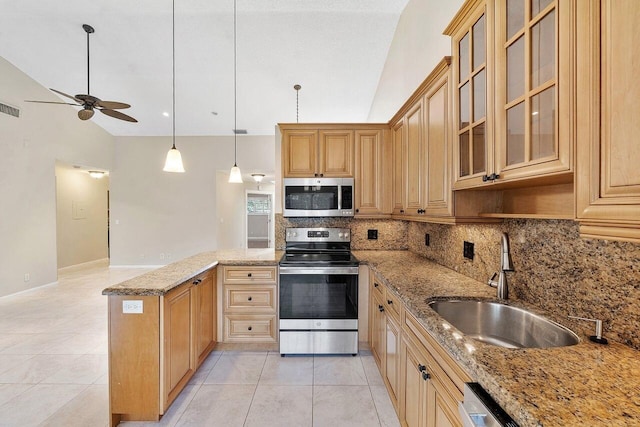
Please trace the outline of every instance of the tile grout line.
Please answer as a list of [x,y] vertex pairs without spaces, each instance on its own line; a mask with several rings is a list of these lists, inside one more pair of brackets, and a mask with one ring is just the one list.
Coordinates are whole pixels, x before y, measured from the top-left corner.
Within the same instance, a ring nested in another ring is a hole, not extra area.
[[264,371],[264,370],[269,353],[269,351],[267,351],[263,363],[258,379],[255,385],[254,391],[246,413],[244,423],[243,421],[243,426],[246,426],[248,419],[248,417],[251,411],[251,407],[252,407],[260,380]]

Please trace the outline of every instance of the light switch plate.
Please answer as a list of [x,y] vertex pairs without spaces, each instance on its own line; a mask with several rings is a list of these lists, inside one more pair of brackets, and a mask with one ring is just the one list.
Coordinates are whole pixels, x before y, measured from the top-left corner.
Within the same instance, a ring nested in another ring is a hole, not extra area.
[[126,300],[124,301],[123,302],[123,314],[142,314],[143,312],[143,301],[141,300]]

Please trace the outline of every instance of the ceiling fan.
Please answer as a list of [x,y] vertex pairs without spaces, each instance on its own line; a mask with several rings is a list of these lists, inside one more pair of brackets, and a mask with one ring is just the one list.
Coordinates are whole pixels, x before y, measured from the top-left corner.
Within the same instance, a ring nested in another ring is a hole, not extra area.
[[75,103],[40,101],[25,101],[27,102],[70,105],[79,106],[83,108],[78,111],[78,117],[82,120],[88,120],[94,115],[95,109],[106,115],[122,120],[133,122],[137,122],[136,119],[116,110],[129,108],[131,106],[125,103],[112,101],[104,101],[94,96],[90,95],[90,85],[89,38],[90,34],[95,32],[94,28],[87,24],[83,24],[82,26],[87,35],[87,94],[80,94],[72,96],[52,88],[50,90],[65,97],[72,99]]

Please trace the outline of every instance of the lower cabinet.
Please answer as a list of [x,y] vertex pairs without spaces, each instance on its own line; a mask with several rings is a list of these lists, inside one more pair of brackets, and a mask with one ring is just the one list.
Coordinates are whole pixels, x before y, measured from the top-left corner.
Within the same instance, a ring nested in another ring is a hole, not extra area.
[[224,342],[277,342],[277,274],[276,267],[248,266],[224,266],[223,291],[224,305],[223,328]]
[[374,274],[370,274],[371,279],[370,300],[370,318],[369,322],[371,351],[377,363],[391,399],[402,425],[409,427],[432,427],[463,426],[458,413],[458,403],[463,400],[462,390],[464,383],[472,380],[464,371],[429,334],[412,314],[408,312],[392,291],[382,284]]
[[216,267],[204,272],[181,284],[162,296],[109,295],[109,384],[110,426],[116,426],[122,421],[157,421],[165,413],[216,344]]

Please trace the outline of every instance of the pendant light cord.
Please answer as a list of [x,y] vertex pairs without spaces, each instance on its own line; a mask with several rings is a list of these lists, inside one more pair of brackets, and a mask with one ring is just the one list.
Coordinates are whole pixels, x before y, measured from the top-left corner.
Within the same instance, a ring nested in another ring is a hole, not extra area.
[[175,144],[175,0],[173,0],[172,3],[172,149],[176,149]]
[[234,167],[238,166],[237,165],[237,29],[237,25],[236,21],[237,19],[236,0],[234,0],[234,130],[233,128],[234,136]]
[[90,34],[87,30],[87,80],[87,95],[90,95],[90,47],[89,45],[90,43],[89,38]]

